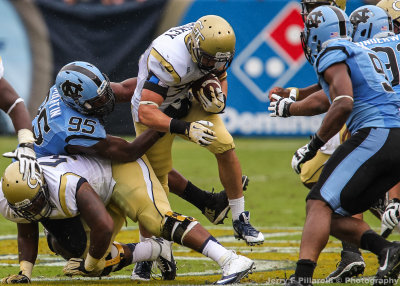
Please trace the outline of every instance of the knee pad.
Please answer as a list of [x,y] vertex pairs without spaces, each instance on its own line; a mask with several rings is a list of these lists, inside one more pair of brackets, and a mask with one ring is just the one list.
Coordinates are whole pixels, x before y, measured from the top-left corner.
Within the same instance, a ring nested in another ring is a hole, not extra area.
[[183,246],[183,240],[187,233],[197,224],[198,224],[197,220],[191,217],[185,216],[175,212],[170,211],[165,214],[163,224],[162,232],[161,234],[164,239],[175,242]]

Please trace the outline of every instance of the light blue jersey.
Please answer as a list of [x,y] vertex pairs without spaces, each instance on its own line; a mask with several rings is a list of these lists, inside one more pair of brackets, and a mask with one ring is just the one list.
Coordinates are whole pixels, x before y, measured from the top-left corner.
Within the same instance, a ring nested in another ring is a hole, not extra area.
[[90,147],[106,137],[106,132],[100,119],[96,117],[84,115],[71,108],[64,103],[55,86],[50,88],[49,95],[39,108],[38,114],[34,119],[32,123],[36,140],[35,147],[35,151],[38,157],[53,155],[67,155],[66,147],[69,145],[74,145],[86,147]]
[[389,80],[395,92],[400,96],[400,88],[399,81],[400,75],[399,71],[400,61],[400,35],[396,35],[383,38],[373,38],[356,44],[360,46],[364,46],[376,52],[379,58],[382,62],[386,71]]
[[329,93],[329,86],[323,78],[323,72],[335,63],[344,63],[348,66],[353,88],[353,92],[354,102],[353,109],[346,123],[349,129],[352,134],[362,128],[370,127],[393,128],[400,128],[400,115],[399,111],[400,105],[400,98],[393,90],[388,80],[382,63],[375,52],[367,48],[359,46],[347,40],[338,40],[328,44],[326,48],[318,54],[317,58],[314,64],[314,68],[318,76],[319,82],[330,100]]

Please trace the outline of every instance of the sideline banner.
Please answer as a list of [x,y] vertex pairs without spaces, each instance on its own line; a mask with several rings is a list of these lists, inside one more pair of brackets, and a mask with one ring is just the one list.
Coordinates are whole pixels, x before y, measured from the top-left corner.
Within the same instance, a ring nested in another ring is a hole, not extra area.
[[[299,36],[303,26],[301,15],[300,1],[278,0],[261,1],[257,0],[148,0],[144,1],[126,0],[122,5],[103,5],[98,1],[80,1],[75,5],[68,5],[62,0],[37,0],[33,1],[19,0],[0,0],[0,51],[5,67],[5,78],[11,82],[34,116],[39,105],[47,94],[48,89],[53,83],[58,70],[69,61],[81,60],[93,63],[110,76],[111,81],[119,81],[137,75],[139,57],[154,38],[170,27],[194,21],[204,15],[211,14],[220,15],[229,21],[233,27],[237,37],[236,54],[228,73],[229,89],[227,106],[222,116],[229,131],[234,135],[253,136],[302,136],[312,134],[319,126],[323,116],[288,118],[270,118],[267,110],[268,104],[268,91],[275,86],[290,86],[303,87],[316,83],[316,77],[311,66],[304,58]],[[134,134],[129,104],[119,104],[112,115],[106,118],[106,130],[113,134]],[[13,129],[9,119],[0,111],[0,133],[12,133]],[[360,0],[348,1],[347,14],[365,3]]]
[[[268,91],[275,86],[290,87],[304,87],[316,83],[316,78],[313,68],[305,59],[300,40],[300,33],[303,28],[300,1],[272,0],[268,1],[246,0],[234,0],[218,1],[202,0],[193,2],[182,19],[181,23],[194,21],[205,14],[215,14],[224,17],[234,28],[236,36],[236,54],[228,73],[229,91],[227,105],[223,118],[228,129],[232,134],[239,135],[262,136],[300,136],[312,134],[316,131],[320,124],[322,116],[287,118],[271,118],[267,109],[269,104],[268,97]],[[354,9],[365,4],[361,1],[348,1],[346,12],[350,14]]]

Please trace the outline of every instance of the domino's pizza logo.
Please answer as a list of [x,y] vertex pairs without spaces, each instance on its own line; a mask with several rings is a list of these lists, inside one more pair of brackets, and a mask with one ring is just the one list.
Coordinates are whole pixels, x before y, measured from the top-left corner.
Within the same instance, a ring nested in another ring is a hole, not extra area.
[[240,53],[232,64],[232,70],[235,75],[250,91],[250,92],[262,102],[268,102],[268,91],[275,86],[284,86],[294,77],[297,72],[306,62],[303,51],[300,38],[300,34],[304,26],[301,15],[301,8],[299,3],[293,2],[289,2],[259,33]]

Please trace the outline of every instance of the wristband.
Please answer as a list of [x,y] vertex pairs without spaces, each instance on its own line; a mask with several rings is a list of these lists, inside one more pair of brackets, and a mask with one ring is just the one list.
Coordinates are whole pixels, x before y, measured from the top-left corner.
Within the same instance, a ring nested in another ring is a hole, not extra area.
[[10,107],[7,111],[7,113],[6,111],[7,115],[9,115],[18,103],[23,102],[25,101],[21,98],[17,98],[15,101]]
[[324,144],[325,146],[325,142],[320,139],[316,133],[312,136],[310,143],[309,141],[309,149],[315,151],[319,150]]
[[32,263],[28,261],[23,260],[21,261],[20,262],[20,269],[22,274],[26,276],[30,279],[31,277],[33,267],[33,263]]
[[18,140],[19,144],[26,143],[34,143],[35,141],[34,136],[31,130],[27,129],[22,129],[18,130]]
[[187,130],[190,128],[190,123],[188,122],[172,118],[170,122],[169,130],[171,134],[172,133],[173,133],[185,135]]
[[86,271],[90,272],[90,271],[94,270],[94,269],[100,260],[100,259],[93,258],[89,253],[88,253],[86,257],[84,267]]

